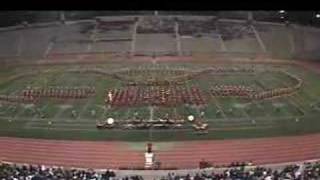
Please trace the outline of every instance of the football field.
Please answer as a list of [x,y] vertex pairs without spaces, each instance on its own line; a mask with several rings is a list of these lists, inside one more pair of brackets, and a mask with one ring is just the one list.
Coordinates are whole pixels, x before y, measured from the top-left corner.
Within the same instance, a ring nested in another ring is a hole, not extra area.
[[[20,96],[26,89],[35,88],[49,89],[53,87],[64,89],[90,87],[95,87],[95,94],[84,98],[64,98],[44,97],[35,103],[21,103],[0,101],[0,135],[5,136],[11,136],[62,139],[118,140],[133,141],[169,141],[178,140],[203,139],[247,138],[251,137],[274,136],[320,132],[320,124],[317,118],[320,114],[320,85],[319,76],[315,73],[297,66],[290,65],[282,66],[255,64],[244,64],[232,65],[228,64],[190,63],[171,63],[167,62],[151,63],[143,63],[108,63],[96,65],[69,65],[35,66],[8,68],[0,71],[0,94],[4,96]],[[190,77],[180,84],[172,86],[183,89],[199,88],[206,104],[202,107],[183,103],[179,103],[173,106],[143,104],[122,106],[108,107],[105,101],[109,91],[116,89],[126,91],[129,82],[138,83],[135,87],[142,91],[153,91],[159,85],[139,85],[139,83],[151,82],[157,82],[182,77]],[[290,95],[276,98],[259,100],[230,96],[220,97],[212,95],[211,88],[218,85],[241,86],[249,87],[257,91],[266,91],[277,88],[294,86],[296,82],[281,71],[293,74],[303,80],[302,87]],[[183,118],[186,122],[181,128],[157,129],[153,128],[143,129],[136,128],[128,129],[121,128],[97,129],[96,124],[112,117],[119,124],[137,116],[145,120],[153,120],[162,119],[166,116]],[[208,126],[208,132],[204,134],[198,134],[187,120],[190,115],[201,118]],[[194,75],[210,68],[235,69],[229,73],[212,72]],[[253,69],[253,72],[238,72],[239,69]]]

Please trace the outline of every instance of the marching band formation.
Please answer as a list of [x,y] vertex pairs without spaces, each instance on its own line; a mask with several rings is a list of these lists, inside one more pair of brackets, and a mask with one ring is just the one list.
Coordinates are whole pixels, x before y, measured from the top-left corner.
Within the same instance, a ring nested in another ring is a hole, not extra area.
[[[253,67],[245,68],[241,67],[211,67],[205,70],[195,71],[189,71],[182,68],[173,69],[161,68],[163,69],[155,68],[123,69],[119,70],[120,71],[110,73],[102,69],[96,68],[77,69],[75,70],[73,69],[69,70],[70,72],[87,73],[89,72],[94,73],[101,75],[105,75],[110,76],[115,79],[125,82],[129,86],[135,86],[139,85],[146,86],[168,86],[183,85],[185,81],[191,80],[199,76],[211,73],[216,74],[220,74],[220,75],[232,73],[251,73],[255,72]],[[154,73],[155,77],[149,76]],[[143,77],[141,78],[135,78],[137,77]]]
[[18,95],[0,95],[0,101],[2,101],[10,103],[33,103],[37,102],[35,101],[36,99],[32,97],[28,97],[30,98],[24,96]]
[[21,92],[23,93],[22,94],[25,99],[36,99],[44,97],[56,98],[60,98],[65,99],[65,98],[78,99],[86,98],[95,94],[96,90],[95,91],[95,87],[64,87],[56,86],[58,87],[41,88],[33,87],[29,87]]
[[254,90],[250,87],[239,85],[215,85],[215,86],[211,88],[211,94],[214,96],[225,97],[229,96],[245,98],[250,98],[250,97],[254,92]]
[[265,91],[251,95],[251,98],[254,99],[260,100],[265,99],[269,99],[281,97],[290,95],[297,91],[299,89],[300,89],[303,83],[303,80],[300,78],[285,71],[281,71],[284,73],[289,77],[293,79],[294,81],[298,81],[297,82],[294,86],[278,88],[270,90]]
[[119,89],[107,90],[105,100],[106,106],[117,107],[144,106],[165,106],[167,107],[176,106],[180,104],[187,104],[191,105],[202,106],[206,105],[206,100],[203,95],[200,89],[194,86],[189,89],[183,87],[177,86],[152,86],[142,87],[130,86],[123,89]]
[[[159,70],[159,69],[154,70],[146,69],[138,69],[124,70],[126,71],[116,73],[118,79],[120,79],[128,81],[128,85],[147,85],[151,86],[170,85],[179,85],[183,84],[183,82],[196,78],[196,77],[210,73],[218,74],[239,73],[253,73],[255,69],[251,68],[240,68],[234,67],[230,68],[222,67],[209,67],[211,68],[199,71],[195,71],[193,72],[184,70],[176,69],[163,69]],[[155,78],[151,78],[146,80],[146,78],[142,78],[144,79],[139,81],[139,80],[132,78],[137,76],[137,74],[152,74],[152,73],[156,74],[161,77],[157,79]],[[170,77],[165,80],[164,80],[163,76],[167,76],[169,73]]]
[[40,98],[47,97],[51,98],[66,99],[81,99],[86,98],[95,94],[95,87],[62,87],[58,86],[56,87],[43,88],[33,87],[35,88],[29,87],[21,92],[23,93],[19,95],[0,95],[0,101],[2,101],[12,103],[32,103],[34,104],[38,102]]
[[285,96],[290,95],[295,92],[299,89],[301,88],[303,81],[298,77],[287,72],[283,71],[283,73],[284,73],[294,80],[298,82],[294,86],[290,87],[283,87],[264,91],[260,92],[257,92],[250,87],[246,86],[236,85],[217,85],[213,87],[211,87],[211,92],[212,96],[221,97],[226,97],[228,96],[237,97],[250,99],[259,100],[269,99],[281,97]]

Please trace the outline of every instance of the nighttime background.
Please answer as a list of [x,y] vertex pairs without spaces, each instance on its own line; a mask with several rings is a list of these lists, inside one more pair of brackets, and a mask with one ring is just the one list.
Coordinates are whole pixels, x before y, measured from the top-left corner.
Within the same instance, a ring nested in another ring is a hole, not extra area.
[[[283,22],[288,21],[297,24],[312,26],[319,26],[320,18],[317,18],[317,11],[284,11],[282,14],[280,10],[278,11],[252,11],[254,19],[258,21],[279,22]],[[26,21],[29,23],[43,22],[58,21],[61,11],[2,11],[0,14],[0,27],[11,26],[21,24],[21,22]],[[71,20],[88,19],[93,18],[97,16],[110,16],[133,15],[153,15],[155,11],[64,11],[65,17],[67,20]],[[241,19],[246,19],[248,16],[248,11],[158,11],[158,15],[205,15],[216,16],[220,18]]]

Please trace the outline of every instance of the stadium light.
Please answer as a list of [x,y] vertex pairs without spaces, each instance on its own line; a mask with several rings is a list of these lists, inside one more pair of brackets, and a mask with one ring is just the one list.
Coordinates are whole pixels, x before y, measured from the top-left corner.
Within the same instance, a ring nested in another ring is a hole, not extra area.
[[284,14],[285,12],[285,10],[280,10],[279,12],[280,14]]

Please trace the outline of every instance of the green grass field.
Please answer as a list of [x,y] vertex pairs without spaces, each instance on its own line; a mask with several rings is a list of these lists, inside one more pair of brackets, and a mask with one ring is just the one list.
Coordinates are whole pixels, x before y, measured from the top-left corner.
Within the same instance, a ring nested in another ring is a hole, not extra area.
[[[177,130],[170,129],[158,130],[123,130],[119,129],[105,130],[96,130],[96,122],[111,117],[119,121],[133,117],[136,112],[144,119],[155,119],[163,117],[165,114],[186,116],[192,114],[199,117],[199,110],[189,106],[181,105],[170,108],[158,107],[154,108],[146,107],[138,107],[110,109],[106,108],[104,103],[105,89],[125,87],[125,83],[110,76],[91,73],[78,73],[68,71],[72,69],[95,68],[102,69],[110,73],[115,73],[122,69],[140,69],[145,70],[135,74],[127,73],[123,70],[122,73],[128,76],[142,80],[152,77],[160,79],[175,76],[170,70],[175,69],[186,71],[200,70],[214,65],[207,64],[177,63],[162,63],[158,64],[146,63],[116,63],[118,64],[108,63],[101,65],[73,65],[42,67],[20,67],[2,70],[0,72],[0,95],[13,95],[18,94],[28,86],[37,87],[62,86],[94,86],[96,90],[96,95],[86,99],[61,101],[44,98],[36,105],[28,104],[11,104],[0,102],[0,136],[32,137],[39,138],[62,139],[101,140],[146,141],[148,140],[161,141],[205,139],[247,138],[256,137],[290,135],[320,132],[320,87],[320,79],[317,74],[295,66],[274,67],[270,65],[254,65],[258,72],[251,74],[237,74],[221,75],[207,74],[188,81],[183,86],[190,87],[195,85],[201,88],[208,98],[208,104],[204,111],[204,119],[209,125],[209,133],[204,135],[197,135],[187,123],[185,128]],[[296,75],[303,79],[304,83],[302,89],[290,96],[266,101],[255,101],[243,100],[233,97],[218,98],[209,96],[210,86],[217,84],[240,85],[247,85],[259,90],[265,90],[280,87],[285,87],[293,84],[292,80],[280,73],[267,72],[266,70],[281,69]],[[20,73],[39,71],[38,75],[28,76],[13,80],[9,79]],[[44,114],[44,119],[32,113],[35,109]],[[72,118],[72,111],[77,111],[77,116]],[[96,111],[95,116],[91,114],[92,110]],[[250,65],[238,65],[238,67]]]

